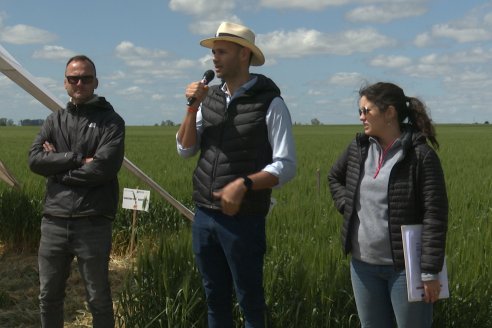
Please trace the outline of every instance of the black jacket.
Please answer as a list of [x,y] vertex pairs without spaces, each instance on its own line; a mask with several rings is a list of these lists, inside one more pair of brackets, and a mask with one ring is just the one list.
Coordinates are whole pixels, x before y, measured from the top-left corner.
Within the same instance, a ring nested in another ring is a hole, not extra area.
[[[444,177],[440,162],[434,150],[427,144],[424,136],[420,133],[407,128],[406,132],[402,135],[403,157],[393,168],[390,175],[388,190],[389,231],[394,267],[398,270],[405,268],[401,232],[401,225],[412,224],[423,224],[421,272],[436,274],[441,271],[444,259],[448,216],[448,203]],[[344,250],[347,255],[351,249],[351,234],[356,215],[355,202],[369,145],[368,136],[359,133],[331,169],[328,178],[330,188],[335,205],[339,212],[343,214],[342,241]]]
[[[242,95],[232,100],[226,110],[226,96],[219,85],[212,86],[209,91],[201,106],[204,130],[201,137],[200,156],[193,177],[194,190],[193,198],[197,206],[220,210],[220,201],[213,197],[212,192],[219,190],[238,177],[258,172],[272,162],[272,151],[268,138],[268,133],[265,119],[267,111],[272,100],[280,95],[280,91],[273,81],[262,75],[257,75],[257,82]],[[247,191],[243,200],[238,215],[267,215],[270,204],[271,189]]]
[[[110,103],[100,96],[85,104],[76,106],[70,103],[63,109],[49,115],[32,145],[29,154],[29,166],[32,171],[47,178],[44,209],[43,214],[49,216],[62,217],[103,216],[113,218],[117,210],[119,189],[117,175],[124,157],[124,147],[125,125],[124,121],[114,110]],[[45,152],[42,145],[46,140],[55,146],[56,152]],[[94,161],[82,165],[82,158],[94,157]]]

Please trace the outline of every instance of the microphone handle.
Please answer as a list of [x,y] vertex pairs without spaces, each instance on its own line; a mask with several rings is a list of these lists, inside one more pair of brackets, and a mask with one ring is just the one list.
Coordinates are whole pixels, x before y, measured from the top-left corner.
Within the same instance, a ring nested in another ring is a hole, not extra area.
[[[187,106],[191,106],[196,100],[196,98],[194,97],[189,97],[187,100]],[[209,81],[204,77],[203,77],[201,81],[201,83],[205,83],[203,84],[207,85]]]
[[196,100],[196,98],[194,97],[189,97],[187,100],[187,106],[191,106]]

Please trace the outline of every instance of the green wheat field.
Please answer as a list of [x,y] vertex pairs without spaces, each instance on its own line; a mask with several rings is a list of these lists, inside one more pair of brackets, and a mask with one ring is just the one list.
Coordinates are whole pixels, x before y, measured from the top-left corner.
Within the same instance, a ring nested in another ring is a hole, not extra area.
[[[327,185],[327,174],[332,164],[354,136],[361,126],[322,126],[294,126],[298,160],[298,171],[295,179],[272,194],[277,203],[267,218],[267,252],[265,260],[265,290],[271,327],[321,328],[326,327],[359,327],[350,281],[347,258],[342,254],[339,233],[342,220],[334,208]],[[206,327],[206,308],[199,275],[193,261],[189,221],[151,191],[149,212],[139,212],[136,231],[137,249],[129,255],[127,250],[130,242],[132,215],[131,211],[120,209],[114,224],[112,268],[111,272],[117,325],[121,327]],[[441,148],[438,152],[445,174],[450,207],[447,247],[447,260],[451,297],[435,304],[434,327],[492,327],[492,196],[491,149],[492,125],[437,125],[437,133]],[[0,127],[0,158],[21,183],[23,189],[16,191],[0,181],[0,327],[38,327],[37,278],[36,253],[45,179],[30,172],[27,165],[28,149],[40,127]],[[193,210],[191,199],[191,175],[197,158],[185,160],[177,155],[175,143],[176,127],[127,127],[126,157],[134,163],[178,200]],[[67,290],[66,327],[92,327],[82,292]],[[121,188],[150,189],[123,168],[119,175]],[[237,304],[234,309],[236,326],[240,328],[243,324]],[[69,284],[82,284],[74,272]]]

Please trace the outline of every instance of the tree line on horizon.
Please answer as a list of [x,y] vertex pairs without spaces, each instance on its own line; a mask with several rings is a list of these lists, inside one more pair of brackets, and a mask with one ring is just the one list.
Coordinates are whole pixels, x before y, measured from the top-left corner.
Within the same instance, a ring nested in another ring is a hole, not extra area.
[[18,126],[16,125],[23,126],[40,126],[44,123],[44,119],[24,119],[19,121],[18,124],[14,124],[16,123],[11,119],[4,118],[0,118],[0,126]]
[[[20,120],[17,125],[12,119],[4,118],[0,118],[0,127],[3,126],[40,126],[44,123],[44,119],[26,119]],[[325,123],[322,123],[318,118],[314,118],[310,120],[310,124],[304,124],[297,122],[293,122],[293,125],[312,125],[314,126],[325,125]],[[155,123],[154,126],[175,126],[180,125],[170,120],[164,120],[159,123]],[[488,125],[490,121],[486,120],[483,124]],[[473,124],[479,124],[477,121]]]

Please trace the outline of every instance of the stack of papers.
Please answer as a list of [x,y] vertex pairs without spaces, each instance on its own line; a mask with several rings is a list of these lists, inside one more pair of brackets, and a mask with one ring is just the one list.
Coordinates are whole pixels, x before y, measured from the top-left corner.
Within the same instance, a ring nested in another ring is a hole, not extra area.
[[[408,301],[411,302],[423,301],[424,295],[424,290],[423,283],[421,279],[421,272],[420,265],[422,241],[421,243],[422,225],[401,225],[403,245],[405,261],[405,266],[407,282],[408,297]],[[439,274],[439,280],[441,284],[441,289],[439,297],[440,299],[445,298],[449,298],[449,293],[447,269],[445,259],[442,270]]]

